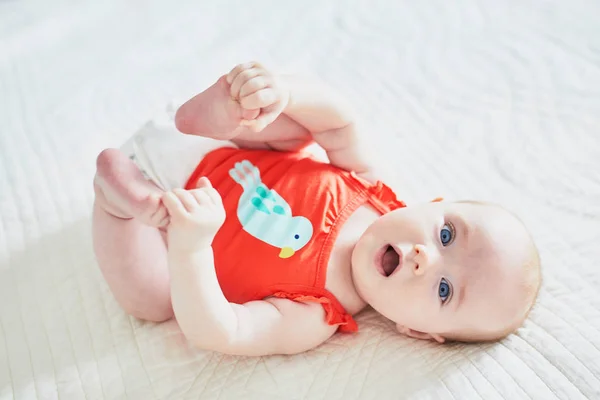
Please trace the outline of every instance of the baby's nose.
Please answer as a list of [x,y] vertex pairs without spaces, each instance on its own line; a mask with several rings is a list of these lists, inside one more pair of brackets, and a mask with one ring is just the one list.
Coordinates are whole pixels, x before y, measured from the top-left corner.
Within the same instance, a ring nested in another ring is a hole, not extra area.
[[429,258],[428,250],[426,246],[421,244],[415,244],[413,247],[413,252],[414,256],[413,257],[415,264],[413,267],[413,271],[416,275],[420,275],[424,274],[426,270],[429,266],[430,259]]

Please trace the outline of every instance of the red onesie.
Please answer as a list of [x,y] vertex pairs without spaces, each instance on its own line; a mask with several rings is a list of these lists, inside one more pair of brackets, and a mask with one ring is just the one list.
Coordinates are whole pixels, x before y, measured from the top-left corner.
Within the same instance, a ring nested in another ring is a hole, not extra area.
[[382,214],[406,205],[397,199],[391,189],[382,183],[372,184],[351,173],[317,160],[307,153],[223,148],[211,152],[202,160],[186,184],[186,190],[195,188],[200,177],[206,176],[222,197],[227,217],[213,241],[216,273],[223,292],[228,301],[239,304],[272,296],[297,301],[313,301],[322,304],[326,312],[328,324],[340,326],[341,331],[352,332],[358,329],[357,324],[333,295],[325,287],[326,272],[331,251],[341,227],[358,207],[367,203]]

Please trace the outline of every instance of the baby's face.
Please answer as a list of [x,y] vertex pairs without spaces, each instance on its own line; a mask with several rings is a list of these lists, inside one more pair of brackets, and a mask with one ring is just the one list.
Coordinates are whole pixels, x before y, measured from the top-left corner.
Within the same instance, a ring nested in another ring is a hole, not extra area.
[[499,207],[467,203],[440,202],[413,206],[397,210],[383,216],[370,226],[355,247],[352,258],[353,279],[360,294],[374,309],[398,324],[411,330],[443,336],[458,332],[494,332],[504,329],[526,312],[522,279],[523,266],[530,254],[530,240],[525,229],[517,219]]

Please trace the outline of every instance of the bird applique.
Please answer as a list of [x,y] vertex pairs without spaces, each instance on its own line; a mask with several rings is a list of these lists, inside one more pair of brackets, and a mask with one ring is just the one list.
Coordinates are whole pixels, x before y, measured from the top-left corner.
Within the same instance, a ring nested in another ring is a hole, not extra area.
[[274,190],[269,188],[262,183],[259,169],[246,159],[235,164],[234,168],[229,170],[229,174],[235,182],[241,185],[243,190],[238,203],[237,216],[244,230],[255,238],[280,249],[279,258],[289,258],[308,243],[313,234],[313,226],[307,218],[302,216],[293,216],[289,204]]

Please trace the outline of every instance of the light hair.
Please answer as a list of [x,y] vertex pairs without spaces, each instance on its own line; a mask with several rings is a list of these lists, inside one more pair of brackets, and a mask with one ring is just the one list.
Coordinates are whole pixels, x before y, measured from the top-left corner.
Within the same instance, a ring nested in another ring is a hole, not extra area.
[[521,327],[530,314],[537,301],[538,296],[542,285],[541,262],[538,249],[529,230],[520,218],[516,214],[497,204],[486,202],[470,200],[462,200],[455,203],[471,204],[498,208],[514,217],[521,225],[527,234],[528,248],[527,258],[522,266],[522,277],[521,284],[524,296],[523,312],[505,326],[494,332],[478,332],[471,329],[463,331],[453,332],[443,335],[446,340],[469,343],[480,342],[494,342],[503,339],[514,332]]

